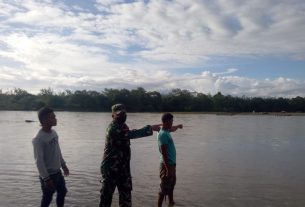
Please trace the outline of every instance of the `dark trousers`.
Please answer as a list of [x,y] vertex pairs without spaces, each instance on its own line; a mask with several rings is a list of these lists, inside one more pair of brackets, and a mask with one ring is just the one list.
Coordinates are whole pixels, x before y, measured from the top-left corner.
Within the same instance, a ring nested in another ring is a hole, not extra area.
[[131,197],[132,185],[131,177],[129,176],[122,176],[120,177],[104,178],[102,182],[102,187],[100,193],[101,191],[100,202],[99,207],[110,207],[112,202],[113,193],[114,193],[116,187],[118,187],[119,197],[119,206],[122,207],[131,207],[132,205]]
[[160,165],[160,177],[161,181],[160,186],[160,192],[158,193],[165,195],[169,195],[172,191],[173,193],[174,188],[176,184],[176,165],[170,165],[168,170],[171,171],[171,176],[167,176],[166,173],[166,169],[164,164],[162,162]]
[[47,188],[43,180],[40,178],[42,193],[43,193],[41,203],[41,207],[47,207],[50,205],[54,193],[57,192],[57,194],[56,203],[58,207],[62,207],[64,206],[64,202],[65,196],[67,192],[65,181],[65,180],[61,172],[58,173],[50,176],[50,178],[54,184],[54,189],[51,189]]

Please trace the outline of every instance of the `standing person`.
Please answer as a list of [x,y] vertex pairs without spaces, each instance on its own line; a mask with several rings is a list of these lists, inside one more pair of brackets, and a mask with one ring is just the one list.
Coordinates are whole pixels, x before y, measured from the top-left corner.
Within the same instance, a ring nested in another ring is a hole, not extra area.
[[104,153],[103,160],[101,164],[102,183],[102,187],[100,193],[100,207],[110,207],[112,202],[112,198],[114,191],[117,186],[119,194],[119,207],[131,207],[132,205],[131,197],[132,185],[132,181],[130,169],[130,158],[131,154],[130,149],[130,139],[138,138],[152,135],[154,131],[160,131],[160,125],[148,125],[140,129],[136,130],[130,130],[126,124],[127,115],[125,106],[122,104],[116,104],[112,106],[112,116],[113,120],[109,125],[106,132],[106,136]]
[[169,200],[169,206],[173,206],[175,203],[173,197],[173,193],[176,182],[176,151],[174,143],[170,132],[176,131],[178,128],[182,129],[183,125],[181,124],[173,127],[173,115],[170,113],[164,113],[162,116],[162,127],[157,136],[160,155],[160,180],[161,178],[160,190],[158,200],[158,207],[162,207],[163,200],[168,194]]
[[62,174],[61,169],[62,168],[65,176],[69,176],[69,170],[62,156],[60,148],[58,141],[58,136],[56,132],[52,127],[57,125],[57,120],[53,110],[50,108],[44,107],[39,110],[38,115],[39,120],[41,124],[41,128],[35,137],[32,141],[33,146],[34,150],[34,156],[36,164],[38,169],[42,192],[41,207],[48,207],[52,200],[53,195],[56,190],[57,194],[56,203],[58,207],[64,207],[64,201],[67,191],[64,178]]

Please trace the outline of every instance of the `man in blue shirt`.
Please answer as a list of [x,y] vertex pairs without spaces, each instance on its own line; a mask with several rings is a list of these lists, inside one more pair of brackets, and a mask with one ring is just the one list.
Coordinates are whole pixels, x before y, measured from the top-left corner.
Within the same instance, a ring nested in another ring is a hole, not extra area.
[[176,183],[176,151],[174,143],[172,138],[170,132],[176,131],[178,128],[182,129],[184,125],[173,126],[173,115],[170,113],[166,113],[162,115],[162,128],[158,134],[158,143],[160,155],[160,176],[161,180],[159,196],[158,201],[158,207],[162,207],[162,204],[165,196],[168,195],[169,197],[169,206],[173,206],[175,203],[173,199],[173,193],[174,187]]

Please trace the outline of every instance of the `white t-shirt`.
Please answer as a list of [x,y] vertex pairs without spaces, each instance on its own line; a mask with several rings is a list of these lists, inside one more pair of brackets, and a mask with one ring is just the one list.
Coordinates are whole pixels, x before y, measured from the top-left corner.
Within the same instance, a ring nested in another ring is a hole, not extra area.
[[50,175],[55,174],[59,172],[61,167],[66,167],[66,165],[61,153],[60,147],[58,141],[58,136],[55,130],[51,129],[51,133],[48,133],[40,129],[35,137],[32,141],[34,150],[34,156],[40,177],[45,180],[49,178]]

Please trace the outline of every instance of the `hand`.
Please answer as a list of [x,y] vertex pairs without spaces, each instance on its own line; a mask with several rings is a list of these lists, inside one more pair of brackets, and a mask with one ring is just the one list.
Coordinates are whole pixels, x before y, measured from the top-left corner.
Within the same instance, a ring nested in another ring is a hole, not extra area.
[[157,125],[151,125],[152,131],[155,131],[159,132],[160,130],[160,126],[162,125],[159,124]]
[[181,129],[184,127],[182,126],[184,125],[180,124],[176,126]]
[[167,168],[166,171],[166,176],[169,177],[173,177],[173,170],[170,169],[172,168]]
[[66,168],[63,168],[64,174],[65,176],[69,176],[69,171],[68,167],[64,167]]
[[48,188],[50,190],[54,190],[55,186],[53,181],[50,179],[49,179],[45,181],[45,185],[47,189]]

